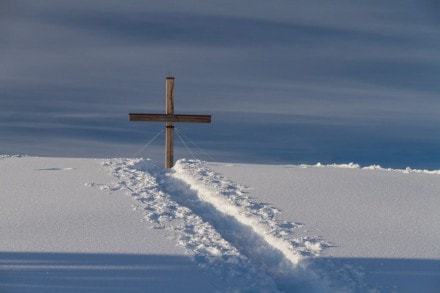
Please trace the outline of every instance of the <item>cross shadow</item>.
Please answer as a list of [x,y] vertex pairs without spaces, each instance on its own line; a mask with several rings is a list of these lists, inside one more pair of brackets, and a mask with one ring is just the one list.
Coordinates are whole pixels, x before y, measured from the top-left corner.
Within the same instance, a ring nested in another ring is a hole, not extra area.
[[0,252],[0,292],[176,292],[193,292],[198,289],[210,292],[216,291],[214,284],[209,284],[209,278],[200,278],[202,272],[194,273],[198,269],[189,257],[165,255],[99,254],[75,253],[40,253]]

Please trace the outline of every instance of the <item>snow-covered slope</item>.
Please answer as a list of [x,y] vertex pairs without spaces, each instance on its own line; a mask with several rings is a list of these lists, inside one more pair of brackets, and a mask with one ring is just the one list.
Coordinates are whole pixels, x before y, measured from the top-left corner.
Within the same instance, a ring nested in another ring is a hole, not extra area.
[[434,172],[384,170],[374,167],[364,170],[353,164],[341,166],[287,166],[237,165],[180,160],[171,171],[161,170],[148,160],[134,159],[91,160],[81,159],[16,158],[4,157],[0,161],[1,206],[0,245],[0,292],[56,292],[62,290],[115,291],[205,291],[326,292],[378,290],[388,292],[434,291],[440,289],[439,216],[437,209],[440,204],[440,177]]
[[277,166],[216,164],[210,163],[209,168],[249,187],[249,192],[260,201],[269,203],[282,209],[279,218],[289,221],[293,220],[305,224],[295,229],[295,234],[309,236],[318,235],[330,243],[312,262],[315,269],[335,280],[339,280],[351,284],[351,289],[367,289],[378,288],[382,291],[411,292],[435,292],[440,291],[440,199],[440,171],[412,170],[393,170],[372,166],[361,168],[355,164],[324,166],[320,164],[313,166]]
[[152,229],[150,224],[142,221],[142,212],[133,210],[131,199],[113,183],[116,179],[108,174],[102,165],[102,160],[54,158],[4,158],[0,160],[0,292],[174,292],[177,287],[183,292],[212,291],[225,288],[221,279],[201,271],[181,246],[176,246],[162,230]]

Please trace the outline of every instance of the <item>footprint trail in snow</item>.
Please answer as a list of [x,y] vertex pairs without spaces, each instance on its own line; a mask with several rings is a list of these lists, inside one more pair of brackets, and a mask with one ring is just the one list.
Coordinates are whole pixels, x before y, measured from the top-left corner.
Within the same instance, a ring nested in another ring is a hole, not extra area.
[[318,255],[327,244],[317,237],[295,237],[294,230],[299,224],[278,220],[277,215],[281,211],[267,204],[258,202],[250,198],[244,187],[234,183],[213,172],[205,165],[199,161],[179,160],[172,170],[162,170],[149,161],[141,159],[115,159],[104,163],[119,181],[117,185],[122,189],[126,189],[135,199],[136,209],[142,210],[146,221],[153,223],[155,228],[167,229],[181,246],[186,248],[200,266],[220,276],[230,287],[231,291],[282,291],[303,290],[320,292],[330,290],[328,281],[307,268],[309,258]]

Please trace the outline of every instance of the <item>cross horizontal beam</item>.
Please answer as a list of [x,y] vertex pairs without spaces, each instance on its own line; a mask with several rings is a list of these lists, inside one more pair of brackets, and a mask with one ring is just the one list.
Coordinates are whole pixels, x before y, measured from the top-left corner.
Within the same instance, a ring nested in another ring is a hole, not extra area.
[[181,122],[204,123],[211,123],[211,115],[197,115],[175,114],[149,114],[133,113],[129,113],[129,121],[145,121],[168,122]]

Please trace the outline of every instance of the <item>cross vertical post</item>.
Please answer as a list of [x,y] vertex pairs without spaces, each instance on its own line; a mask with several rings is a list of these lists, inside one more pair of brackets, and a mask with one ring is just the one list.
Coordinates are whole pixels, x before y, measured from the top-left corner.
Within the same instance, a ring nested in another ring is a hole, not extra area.
[[[174,147],[173,149],[174,143],[174,127],[172,121],[166,121],[165,156],[165,168],[172,168],[174,163]],[[174,103],[173,99],[174,83],[174,77],[166,77],[166,115],[174,115]]]
[[166,110],[165,114],[156,114],[134,113],[129,113],[129,121],[146,121],[165,122],[166,131],[165,144],[165,168],[172,168],[174,164],[174,127],[173,122],[207,123],[211,123],[211,115],[202,115],[180,114],[174,114],[174,103],[173,99],[174,91],[174,77],[168,76],[166,79]]

